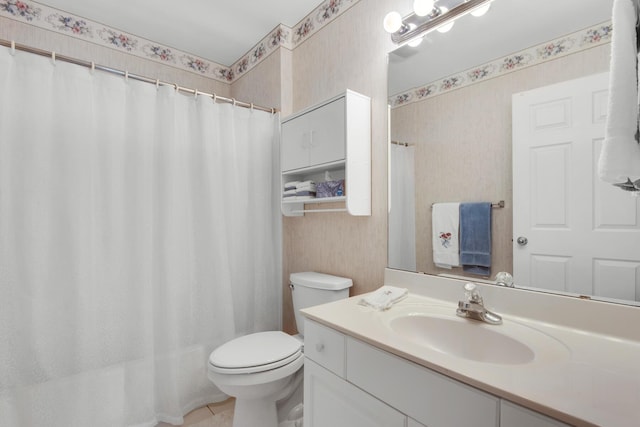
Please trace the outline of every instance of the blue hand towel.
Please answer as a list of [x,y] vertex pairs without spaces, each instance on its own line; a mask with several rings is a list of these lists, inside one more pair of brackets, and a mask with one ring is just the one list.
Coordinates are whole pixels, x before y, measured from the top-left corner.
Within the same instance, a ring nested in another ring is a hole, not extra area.
[[473,274],[485,276],[490,276],[491,258],[491,203],[485,202],[479,203],[464,203],[460,204],[460,263],[463,267],[463,271]]

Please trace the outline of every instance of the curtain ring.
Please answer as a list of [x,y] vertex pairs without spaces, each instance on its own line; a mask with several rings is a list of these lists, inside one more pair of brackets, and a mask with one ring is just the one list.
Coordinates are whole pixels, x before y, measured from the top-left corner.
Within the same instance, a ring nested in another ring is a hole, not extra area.
[[91,61],[90,73],[93,75],[95,71],[95,62]]
[[53,65],[57,64],[56,63],[56,56],[55,52],[52,51],[51,53],[51,57]]
[[176,92],[177,92],[181,89],[180,88],[177,83],[174,83],[174,87]]
[[156,84],[155,82],[156,86],[156,89],[159,89],[160,81],[159,79],[156,79]]
[[195,88],[194,95],[194,99],[198,99],[197,98],[199,94],[199,91],[196,89]]
[[232,98],[232,104],[235,108],[236,104],[236,99],[234,98]]
[[214,103],[216,103],[217,97],[218,96],[214,93],[213,92],[212,98]]
[[16,52],[15,45],[15,41],[13,40],[11,40],[11,48],[10,52],[12,56],[15,56],[15,50]]
[[126,70],[125,73],[124,77],[126,82],[128,82],[129,76],[128,70]]
[[254,104],[252,103],[250,103],[250,109],[253,113],[254,108]]

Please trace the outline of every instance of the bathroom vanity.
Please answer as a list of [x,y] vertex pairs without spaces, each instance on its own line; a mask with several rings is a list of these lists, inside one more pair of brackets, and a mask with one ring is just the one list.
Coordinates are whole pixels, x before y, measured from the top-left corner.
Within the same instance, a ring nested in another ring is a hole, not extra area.
[[637,426],[640,419],[640,348],[637,329],[640,316],[636,307],[613,307],[609,304],[492,286],[479,286],[486,305],[503,316],[503,325],[491,325],[455,316],[457,301],[463,297],[462,281],[391,270],[387,270],[385,284],[409,288],[410,296],[383,312],[357,304],[361,296],[303,310],[305,317],[305,427],[343,426],[427,427],[472,425],[489,427],[588,426]]

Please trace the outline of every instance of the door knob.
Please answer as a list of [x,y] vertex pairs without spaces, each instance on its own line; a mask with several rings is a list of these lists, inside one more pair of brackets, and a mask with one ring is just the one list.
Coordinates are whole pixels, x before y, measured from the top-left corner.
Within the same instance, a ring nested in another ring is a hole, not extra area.
[[528,241],[527,237],[521,236],[517,238],[517,242],[520,246],[524,246],[527,245]]

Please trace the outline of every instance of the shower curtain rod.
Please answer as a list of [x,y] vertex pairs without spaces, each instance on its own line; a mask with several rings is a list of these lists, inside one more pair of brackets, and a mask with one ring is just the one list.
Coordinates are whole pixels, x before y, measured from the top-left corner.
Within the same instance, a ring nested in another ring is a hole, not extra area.
[[86,67],[92,69],[96,69],[147,83],[155,84],[157,86],[161,85],[174,87],[176,90],[195,95],[202,95],[210,97],[215,101],[219,101],[232,104],[237,106],[259,110],[275,114],[278,110],[274,108],[260,106],[230,98],[204,92],[194,89],[182,87],[174,83],[165,82],[160,80],[134,74],[102,65],[96,64],[91,61],[87,61],[63,55],[59,55],[52,51],[48,51],[20,44],[15,43],[15,41],[11,41],[0,39],[0,46],[5,46],[13,50],[18,50],[42,56],[51,57],[54,61],[58,60]]

